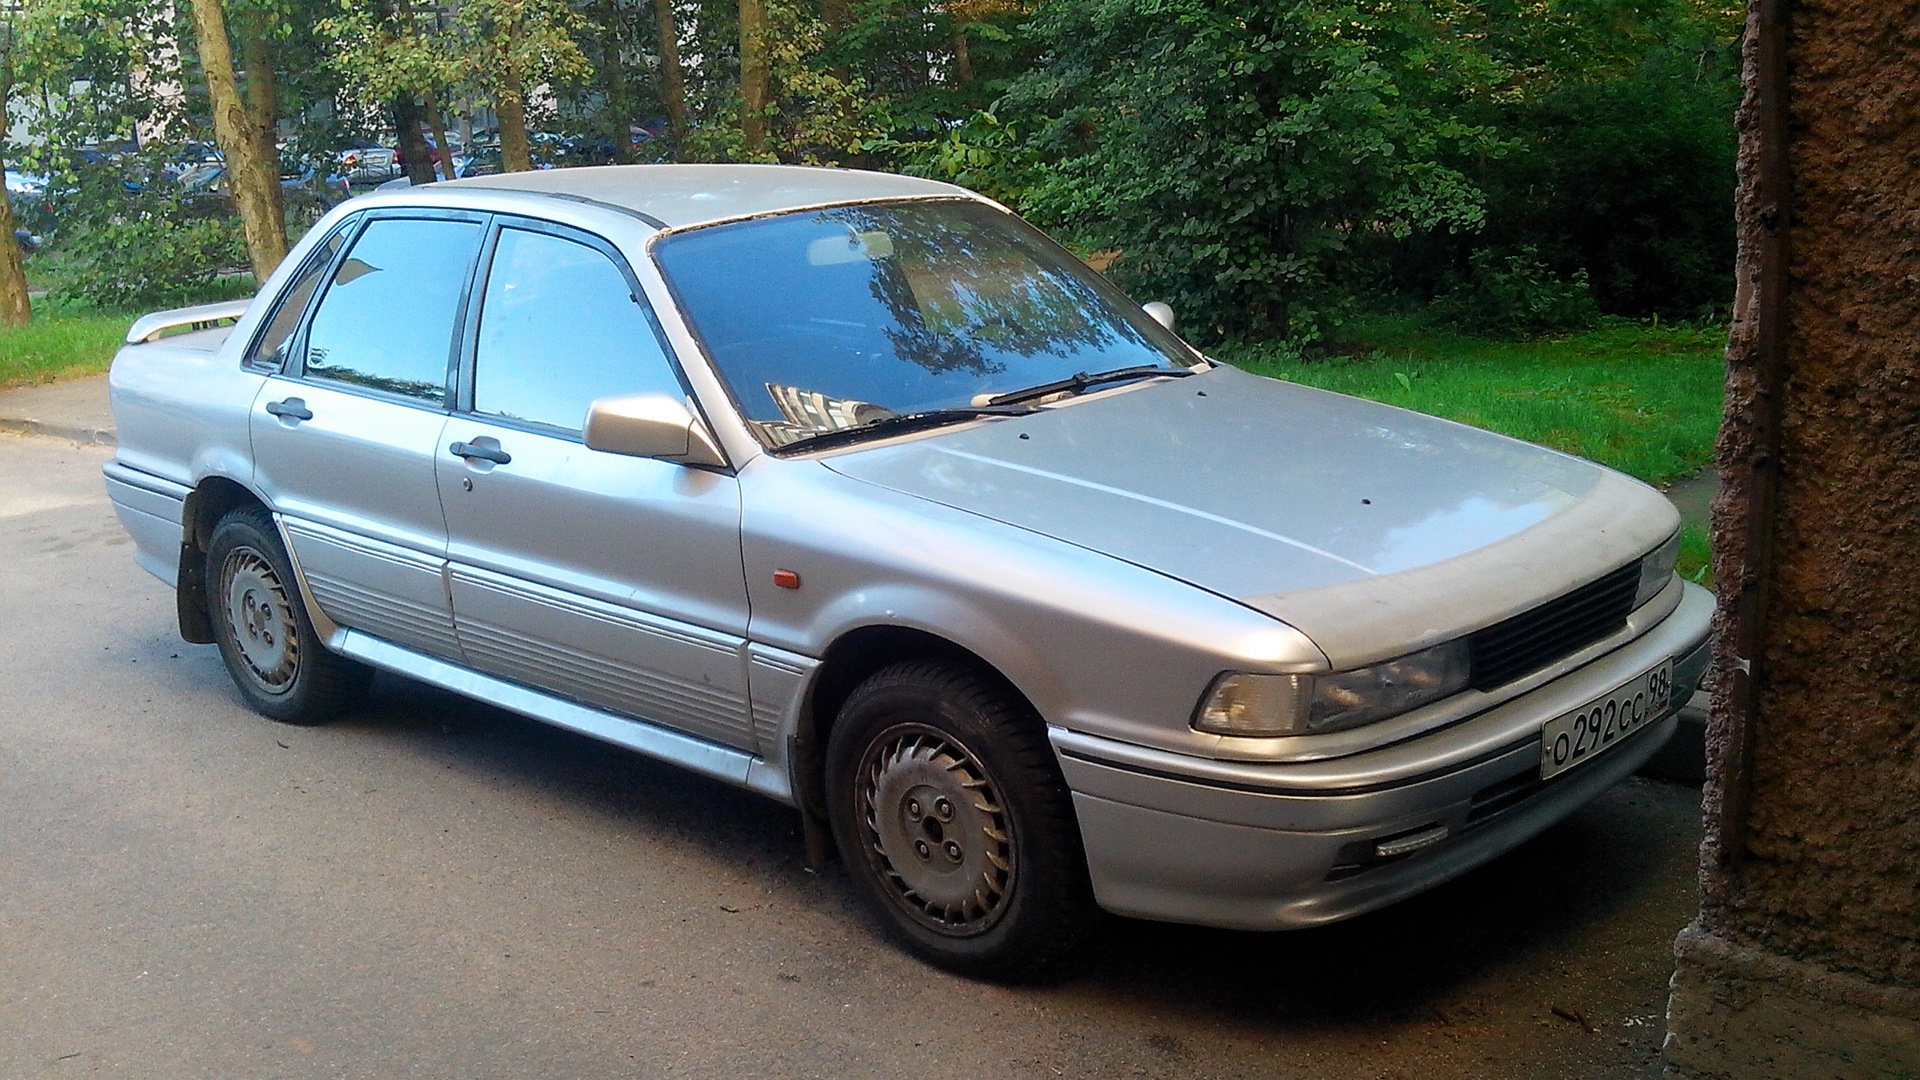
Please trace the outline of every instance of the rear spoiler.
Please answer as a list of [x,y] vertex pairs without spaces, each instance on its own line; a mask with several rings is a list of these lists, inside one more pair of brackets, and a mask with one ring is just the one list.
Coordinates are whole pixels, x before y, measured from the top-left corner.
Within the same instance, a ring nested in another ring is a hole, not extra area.
[[236,320],[243,315],[251,303],[249,298],[168,310],[142,316],[133,323],[126,336],[126,344],[140,344],[155,341],[166,331],[185,326],[197,330],[210,328],[217,323]]

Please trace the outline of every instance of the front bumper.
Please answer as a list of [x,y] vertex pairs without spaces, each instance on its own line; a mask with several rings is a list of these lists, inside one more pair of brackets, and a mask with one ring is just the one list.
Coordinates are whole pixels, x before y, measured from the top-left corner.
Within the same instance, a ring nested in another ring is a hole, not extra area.
[[[1057,728],[1049,730],[1078,813],[1096,897],[1104,908],[1121,915],[1242,929],[1296,929],[1344,919],[1425,890],[1507,851],[1553,824],[1635,771],[1671,737],[1678,720],[1669,714],[1589,762],[1543,782],[1538,778],[1541,725],[1610,691],[1667,659],[1674,661],[1673,711],[1686,701],[1705,671],[1712,597],[1697,586],[1686,585],[1679,606],[1646,633],[1577,669],[1467,720],[1403,743],[1333,761],[1298,764],[1220,763]],[[1525,732],[1462,762],[1460,750],[1496,731]],[[1329,784],[1339,774],[1354,783]]]

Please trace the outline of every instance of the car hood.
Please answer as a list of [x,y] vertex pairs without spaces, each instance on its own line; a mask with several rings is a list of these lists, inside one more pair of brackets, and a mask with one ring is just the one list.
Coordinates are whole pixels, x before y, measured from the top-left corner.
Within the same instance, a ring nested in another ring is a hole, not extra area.
[[834,456],[824,463],[843,475],[967,511],[1151,569],[1278,616],[1310,634],[1335,663],[1365,662],[1489,624],[1617,568],[1654,546],[1678,526],[1677,512],[1653,490],[1586,461],[1433,417],[1219,367],[1191,377],[1144,384],[1006,420]]

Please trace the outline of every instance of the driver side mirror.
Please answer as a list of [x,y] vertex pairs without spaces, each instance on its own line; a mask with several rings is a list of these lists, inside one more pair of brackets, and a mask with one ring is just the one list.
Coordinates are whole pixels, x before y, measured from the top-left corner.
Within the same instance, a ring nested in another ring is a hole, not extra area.
[[671,461],[692,465],[724,466],[728,463],[710,433],[684,402],[666,394],[650,393],[599,399],[590,405],[583,429],[583,440],[588,448],[609,453]]

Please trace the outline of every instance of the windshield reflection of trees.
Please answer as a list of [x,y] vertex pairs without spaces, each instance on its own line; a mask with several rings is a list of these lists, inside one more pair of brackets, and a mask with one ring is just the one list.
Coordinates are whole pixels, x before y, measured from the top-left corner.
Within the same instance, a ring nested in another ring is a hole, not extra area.
[[855,231],[884,233],[891,240],[893,256],[872,258],[869,290],[893,318],[883,333],[897,356],[936,375],[960,371],[980,376],[1006,372],[1008,359],[1024,360],[1050,356],[1071,362],[1082,354],[1122,343],[1151,350],[1143,337],[1115,316],[1102,297],[1052,252],[1028,241],[986,208],[941,206],[845,207],[820,215]]

